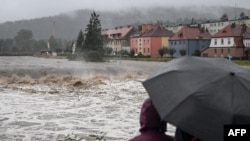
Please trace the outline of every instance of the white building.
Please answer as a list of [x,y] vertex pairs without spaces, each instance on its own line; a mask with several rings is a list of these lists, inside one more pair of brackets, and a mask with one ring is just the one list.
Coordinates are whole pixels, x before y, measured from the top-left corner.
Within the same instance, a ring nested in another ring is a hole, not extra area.
[[113,29],[106,29],[102,30],[102,35],[108,40],[107,47],[109,47],[113,49],[113,50],[112,54],[116,54],[118,52],[122,50],[127,50],[129,53],[130,49],[129,38],[132,33],[133,33],[134,27],[129,25],[130,26],[120,27],[116,27]]
[[[248,18],[246,19],[238,19],[234,20],[222,21],[217,21],[211,22],[201,23],[200,26],[206,30],[212,35],[213,35],[218,32],[222,29],[226,27],[228,25],[233,23],[238,24],[244,24],[250,27],[250,19]],[[175,33],[177,33],[183,26],[184,25],[179,25],[177,26],[173,26],[165,27],[168,29],[174,32]],[[199,26],[196,24],[194,25],[192,26]]]

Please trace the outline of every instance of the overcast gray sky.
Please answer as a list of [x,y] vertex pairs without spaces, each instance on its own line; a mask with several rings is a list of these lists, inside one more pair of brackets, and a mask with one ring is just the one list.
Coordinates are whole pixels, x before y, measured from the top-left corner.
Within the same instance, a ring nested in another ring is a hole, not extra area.
[[114,10],[125,9],[131,7],[139,7],[162,6],[176,6],[199,5],[217,5],[232,6],[234,7],[236,2],[237,7],[247,8],[250,9],[250,0],[0,0],[1,4],[0,9],[0,23],[8,21],[12,21],[37,18],[51,16],[71,11],[82,9],[107,10]]

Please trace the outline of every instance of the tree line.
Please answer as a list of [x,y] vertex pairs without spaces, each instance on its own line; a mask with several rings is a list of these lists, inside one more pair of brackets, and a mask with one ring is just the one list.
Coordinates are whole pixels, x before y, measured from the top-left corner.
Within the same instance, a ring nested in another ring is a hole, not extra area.
[[[99,19],[99,15],[94,12],[93,12],[89,20],[89,24],[87,25],[85,29],[85,33],[83,33],[82,29],[79,33],[78,38],[77,37],[76,42],[57,39],[52,35],[49,39],[48,41],[44,40],[37,40],[33,39],[33,35],[32,31],[24,29],[20,30],[17,34],[13,39],[1,39],[0,42],[0,55],[5,55],[9,53],[14,53],[14,55],[24,54],[34,54],[39,53],[44,50],[50,52],[62,53],[67,52],[69,52],[73,55],[70,57],[79,57],[83,58],[87,61],[103,61],[104,56],[106,51],[104,47],[105,42],[104,38],[101,33],[102,29],[101,23]],[[73,50],[74,44],[76,44],[75,48],[76,54],[76,56],[74,56]],[[110,53],[113,50],[109,50]]]
[[39,54],[41,50],[51,51],[59,53],[64,52],[71,52],[72,41],[57,39],[53,36],[50,36],[49,40],[37,40],[33,39],[33,35],[32,31],[24,29],[20,29],[22,30],[18,31],[16,36],[12,39],[13,38],[4,39],[0,39],[0,55],[30,55]]

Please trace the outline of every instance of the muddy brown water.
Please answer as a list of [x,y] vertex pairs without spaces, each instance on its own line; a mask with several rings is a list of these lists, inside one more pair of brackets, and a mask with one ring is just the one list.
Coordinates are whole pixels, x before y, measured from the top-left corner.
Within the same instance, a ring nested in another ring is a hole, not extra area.
[[[32,57],[0,57],[0,141],[53,141],[63,139],[68,135],[72,137],[76,136],[88,140],[94,140],[90,135],[104,136],[107,140],[118,141],[123,141],[139,134],[139,116],[141,104],[148,96],[141,83],[144,80],[152,73],[162,66],[165,62],[144,62],[136,61],[114,60],[102,63],[92,63],[81,61],[69,61],[65,59],[51,59]],[[167,134],[174,135],[175,127],[169,124]]]
[[[66,135],[81,137],[87,140],[94,140],[90,135],[103,136],[108,140],[124,141],[138,134],[139,124],[139,116],[141,104],[147,96],[146,90],[142,87],[141,82],[147,78],[151,73],[159,68],[164,63],[154,62],[144,62],[117,60],[101,63],[89,63],[82,61],[69,61],[65,59],[51,59],[31,57],[0,57],[0,141],[11,141],[15,140],[22,141],[52,141],[64,139]],[[174,131],[174,127],[170,125],[168,133],[173,135]]]

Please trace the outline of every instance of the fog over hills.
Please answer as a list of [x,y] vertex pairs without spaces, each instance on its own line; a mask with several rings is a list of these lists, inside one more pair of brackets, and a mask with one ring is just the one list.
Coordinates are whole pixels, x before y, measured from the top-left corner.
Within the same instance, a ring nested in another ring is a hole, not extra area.
[[[161,21],[166,25],[170,25],[190,22],[193,17],[197,22],[203,22],[209,20],[219,20],[221,16],[225,13],[228,15],[229,19],[234,19],[236,14],[239,18],[240,13],[243,12],[248,16],[250,15],[250,10],[246,9],[230,7],[215,7],[197,6],[195,7],[156,7],[148,9],[143,9],[131,8],[126,10],[116,11],[96,11],[100,16],[101,23],[103,28],[113,28],[117,26],[137,25],[144,23],[156,23],[157,21]],[[56,16],[46,17],[34,19],[17,21],[12,22],[8,22],[0,24],[0,38],[14,38],[17,33],[20,29],[24,29],[31,30],[35,39],[48,39],[52,35],[53,31],[53,27],[55,27],[56,37],[57,38],[72,40],[76,39],[80,30],[84,31],[89,21],[90,15],[93,11],[89,9],[85,9],[61,14]]]

